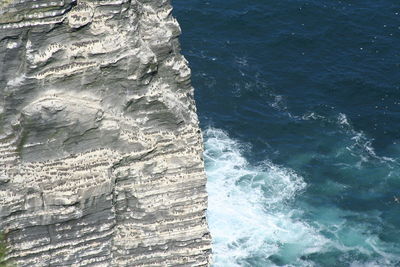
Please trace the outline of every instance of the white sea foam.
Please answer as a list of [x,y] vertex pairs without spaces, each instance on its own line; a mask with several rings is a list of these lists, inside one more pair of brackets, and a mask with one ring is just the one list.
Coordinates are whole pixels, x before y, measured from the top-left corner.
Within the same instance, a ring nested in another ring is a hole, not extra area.
[[377,160],[384,163],[388,163],[390,162],[394,163],[397,161],[392,158],[382,156],[378,156],[375,151],[372,144],[374,140],[370,138],[368,138],[364,132],[360,130],[356,130],[349,121],[346,115],[340,112],[337,118],[337,122],[339,126],[345,129],[346,133],[351,136],[352,143],[345,148],[353,154],[351,155],[360,157],[359,167],[362,162],[366,162],[370,160]]
[[349,126],[351,125],[349,123],[346,115],[342,113],[339,113],[338,118],[338,122],[340,125]]
[[[213,242],[214,267],[249,266],[320,266],[306,256],[320,254],[340,252],[344,257],[339,260],[355,267],[362,266],[392,266],[400,261],[398,255],[390,253],[390,246],[382,241],[377,235],[370,232],[368,224],[360,224],[355,228],[350,218],[362,217],[379,218],[379,214],[372,212],[368,214],[345,210],[332,206],[313,207],[304,202],[300,206],[294,205],[294,201],[307,186],[302,177],[291,170],[274,164],[267,160],[258,165],[250,164],[243,155],[249,148],[232,139],[224,131],[214,128],[210,128],[205,131],[205,157],[208,180],[207,188],[209,195],[208,220]],[[377,257],[375,261],[352,261],[347,257],[355,251],[368,257]],[[303,220],[304,216],[313,220],[311,225]]]
[[[322,116],[316,112],[307,112],[301,116],[301,119],[306,121],[311,120],[316,120],[326,122],[330,124],[336,124],[340,129],[345,136],[343,136],[343,139],[345,146],[344,148],[354,157],[360,159],[356,165],[361,168],[362,164],[369,161],[378,161],[382,163],[396,163],[397,165],[397,160],[389,157],[381,156],[377,155],[374,149],[373,144],[374,139],[368,137],[363,131],[358,129],[356,130],[344,112],[332,117],[326,117]],[[336,156],[340,156],[341,150]]]
[[283,96],[281,95],[272,95],[274,96],[274,100],[271,104],[270,102],[270,106],[280,111],[286,111],[287,109],[287,107]]
[[313,120],[324,119],[324,117],[319,115],[314,112],[310,112],[303,114],[301,117],[302,120]]
[[[209,195],[208,219],[213,240],[214,266],[252,266],[247,262],[252,258],[257,258],[269,266],[274,265],[269,257],[276,254],[283,262],[288,264],[298,261],[301,255],[320,251],[328,241],[312,227],[306,223],[296,219],[294,215],[297,211],[292,208],[290,202],[307,186],[302,178],[292,171],[265,161],[259,166],[253,166],[243,157],[240,145],[221,130],[211,128],[205,131],[205,154],[208,183],[207,187]],[[310,265],[303,261],[299,265],[305,266]]]

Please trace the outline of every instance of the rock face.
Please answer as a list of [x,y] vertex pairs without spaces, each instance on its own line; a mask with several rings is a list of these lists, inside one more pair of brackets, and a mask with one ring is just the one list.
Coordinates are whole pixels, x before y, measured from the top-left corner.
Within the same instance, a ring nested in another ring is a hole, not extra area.
[[202,152],[202,143],[190,80],[190,70],[180,51],[178,40],[180,28],[171,14],[172,8],[168,0],[2,0],[0,5],[0,231],[5,232],[11,249],[7,257],[18,266],[208,266],[210,259],[210,239],[205,216],[207,200]]

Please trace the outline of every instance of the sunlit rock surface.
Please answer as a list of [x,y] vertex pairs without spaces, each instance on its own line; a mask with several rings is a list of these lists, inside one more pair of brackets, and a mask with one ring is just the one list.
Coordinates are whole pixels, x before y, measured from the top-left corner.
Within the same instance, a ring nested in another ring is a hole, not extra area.
[[171,14],[172,8],[169,1],[163,0],[54,0],[3,0],[0,5],[0,230],[5,232],[11,248],[8,258],[19,266],[208,266],[210,258],[210,238],[205,217],[207,200],[202,152],[202,143],[190,80],[190,70],[186,61],[180,54],[178,38],[181,28]]

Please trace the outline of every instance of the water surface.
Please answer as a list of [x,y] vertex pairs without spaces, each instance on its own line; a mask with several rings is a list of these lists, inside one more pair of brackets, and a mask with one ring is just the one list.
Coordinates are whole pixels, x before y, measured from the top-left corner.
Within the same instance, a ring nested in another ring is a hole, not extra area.
[[190,62],[199,116],[205,139],[205,158],[208,181],[209,203],[208,218],[213,239],[214,266],[400,266],[400,15],[400,2],[392,0],[335,1],[329,0],[310,1],[232,0],[228,1],[176,0],[172,4],[183,31],[181,38],[182,52]]

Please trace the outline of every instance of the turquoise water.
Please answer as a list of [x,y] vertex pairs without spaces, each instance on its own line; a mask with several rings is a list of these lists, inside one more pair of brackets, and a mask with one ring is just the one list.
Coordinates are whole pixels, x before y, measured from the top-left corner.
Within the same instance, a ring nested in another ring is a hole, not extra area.
[[192,69],[192,80],[205,142],[205,157],[209,197],[208,219],[213,240],[214,266],[400,266],[400,1],[335,1],[331,0],[309,1],[230,0],[224,1],[177,0],[172,3],[183,32],[181,37],[182,51],[189,61]]

